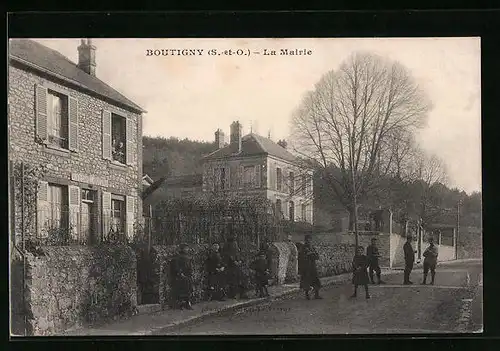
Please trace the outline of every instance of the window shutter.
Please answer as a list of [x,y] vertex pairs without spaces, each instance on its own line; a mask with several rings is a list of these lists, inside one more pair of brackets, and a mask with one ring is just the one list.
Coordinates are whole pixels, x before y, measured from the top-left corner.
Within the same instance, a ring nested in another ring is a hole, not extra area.
[[36,87],[35,97],[36,123],[36,131],[37,135],[42,141],[46,142],[48,138],[48,127],[47,104],[47,88],[37,84]]
[[[281,192],[286,193],[287,193],[288,188],[287,190],[288,183],[287,185],[288,178],[287,173],[287,169],[283,167],[281,170],[281,179],[282,177],[281,186]],[[288,210],[288,206],[289,205],[285,206]]]
[[313,176],[309,174],[307,178],[307,196],[312,196],[313,194]]
[[107,192],[102,192],[102,233],[103,239],[109,238],[108,237],[111,226],[111,193]]
[[231,185],[230,187],[230,179],[231,181],[230,172],[230,167],[226,167],[225,170],[225,189],[230,189]]
[[272,190],[276,190],[277,188],[277,168],[276,168],[274,163],[271,163],[269,168],[270,180],[270,187]]
[[71,232],[71,239],[77,241],[79,240],[80,236],[79,237],[80,229],[80,214],[81,192],[79,187],[70,185],[68,188],[68,193],[69,199],[68,197],[69,209],[69,221]]
[[131,165],[135,164],[135,159],[134,140],[133,134],[134,132],[134,125],[133,121],[129,118],[126,118],[126,164]]
[[255,186],[256,188],[260,188],[261,186],[261,166],[260,164],[255,166]]
[[214,165],[212,165],[209,173],[210,175],[210,184],[209,188],[211,191],[215,191],[217,188],[217,174],[216,166]]
[[38,181],[37,202],[37,231],[38,237],[42,238],[43,237],[47,237],[47,233],[46,222],[49,217],[50,207],[48,200],[49,187],[48,182],[44,181]]
[[78,151],[78,119],[79,121],[78,114],[78,100],[72,97],[68,97],[68,121],[69,131],[68,135],[69,139],[69,149],[73,151]]
[[135,212],[135,197],[133,196],[126,196],[126,225],[127,239],[132,240],[134,236],[134,232]]
[[239,168],[239,177],[238,177],[240,180],[239,187],[241,190],[244,186],[244,166],[240,165]]
[[104,110],[102,112],[102,154],[104,159],[111,159],[111,112]]

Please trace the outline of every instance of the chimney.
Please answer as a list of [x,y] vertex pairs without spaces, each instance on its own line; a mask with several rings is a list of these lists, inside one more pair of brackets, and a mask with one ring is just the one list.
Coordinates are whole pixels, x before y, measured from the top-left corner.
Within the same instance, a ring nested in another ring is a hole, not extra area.
[[230,129],[230,144],[233,145],[237,145],[237,152],[241,152],[241,140],[242,134],[241,136],[242,131],[242,127],[239,121],[236,121],[231,124]]
[[95,76],[96,64],[95,59],[95,55],[96,47],[92,45],[92,40],[90,39],[84,40],[86,39],[81,39],[81,43],[78,49],[78,67],[90,75]]
[[215,142],[218,149],[223,148],[225,145],[225,135],[221,129],[217,129],[217,130],[215,133]]
[[287,148],[287,144],[286,140],[280,140],[276,143],[279,145],[283,148],[285,149]]

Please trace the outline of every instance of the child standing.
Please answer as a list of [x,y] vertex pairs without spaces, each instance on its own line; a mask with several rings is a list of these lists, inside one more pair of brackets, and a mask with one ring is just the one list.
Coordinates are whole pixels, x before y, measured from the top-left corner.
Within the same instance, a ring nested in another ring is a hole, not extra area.
[[269,269],[267,260],[265,252],[261,251],[257,256],[257,257],[252,264],[251,268],[255,273],[255,278],[256,290],[258,294],[258,297],[265,297],[269,296],[267,287],[269,278]]
[[358,285],[363,285],[365,289],[366,299],[369,299],[370,297],[368,290],[368,286],[369,280],[367,269],[369,265],[368,259],[366,255],[364,255],[364,249],[362,246],[358,246],[356,254],[353,260],[353,278],[352,282],[354,286],[354,294],[350,297],[354,298],[357,297],[357,291]]

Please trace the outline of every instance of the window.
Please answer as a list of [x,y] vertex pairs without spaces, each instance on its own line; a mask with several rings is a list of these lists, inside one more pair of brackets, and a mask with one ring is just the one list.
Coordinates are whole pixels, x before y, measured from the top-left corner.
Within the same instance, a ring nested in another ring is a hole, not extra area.
[[307,195],[308,179],[307,174],[302,174],[302,178],[301,191],[302,195],[305,196]]
[[58,147],[64,148],[68,148],[68,101],[67,96],[48,89],[47,98],[47,134],[49,143]]
[[123,117],[112,113],[111,125],[112,160],[125,164],[126,162],[126,119]]
[[229,172],[229,168],[223,167],[219,167],[214,169],[213,185],[213,189],[217,191],[227,189],[229,189],[230,185]]
[[294,172],[289,172],[289,186],[290,194],[294,194],[295,190],[295,181]]
[[46,213],[46,231],[66,229],[68,228],[68,204],[67,202],[68,198],[67,187],[54,184],[49,184],[47,198],[49,206],[48,209],[48,213]]
[[303,221],[306,222],[307,222],[307,206],[306,204],[302,204],[301,213],[302,211],[301,216]]
[[295,219],[295,206],[293,201],[290,201],[289,204],[289,219],[290,221],[294,221]]
[[244,187],[254,187],[255,185],[255,167],[253,166],[244,166],[243,169],[243,181]]
[[115,195],[112,195],[111,202],[111,230],[116,233],[123,234],[125,231],[125,202],[123,197]]
[[281,168],[277,168],[276,170],[277,186],[277,190],[280,191],[282,190],[282,172]]

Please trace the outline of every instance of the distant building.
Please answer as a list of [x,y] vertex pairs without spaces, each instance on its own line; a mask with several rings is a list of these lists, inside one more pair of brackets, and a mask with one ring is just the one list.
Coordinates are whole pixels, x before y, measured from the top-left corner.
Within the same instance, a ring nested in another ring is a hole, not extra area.
[[229,144],[225,143],[223,132],[219,128],[215,133],[215,141],[218,149],[202,158],[203,167],[202,186],[202,191],[226,192],[243,196],[258,196],[270,199],[284,219],[313,223],[313,171],[301,166],[298,159],[286,149],[286,142],[281,141],[281,146],[269,139],[253,133],[243,136],[242,135],[240,122],[233,122],[230,127],[230,137]]
[[[82,244],[103,239],[112,229],[124,236],[133,236],[133,223],[141,218],[142,160],[142,108],[98,78],[96,74],[96,48],[90,40],[82,40],[78,48],[79,60],[76,64],[58,52],[31,40],[11,39],[9,43],[8,94],[8,114],[9,160],[18,163],[23,162],[28,166],[47,166],[47,171],[39,181],[37,202],[36,239],[43,241],[49,238],[52,230],[71,229],[70,240]],[[13,218],[19,218],[20,206],[12,206]],[[21,231],[16,226],[16,236]]]

